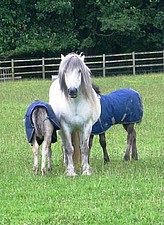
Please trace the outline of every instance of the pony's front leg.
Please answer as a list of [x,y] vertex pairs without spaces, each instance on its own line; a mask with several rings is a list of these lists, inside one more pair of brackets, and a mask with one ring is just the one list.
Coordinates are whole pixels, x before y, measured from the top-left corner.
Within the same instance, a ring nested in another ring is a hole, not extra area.
[[[91,171],[89,163],[89,151],[88,144],[86,145],[85,143],[82,148],[81,146],[81,150],[82,164],[82,175],[91,175]],[[86,142],[88,142],[87,140]]]
[[101,133],[103,134],[99,134],[99,141],[101,146],[103,150],[104,160],[104,164],[108,163],[110,161],[106,147],[106,140],[105,133]]
[[60,133],[59,133],[61,137],[63,146],[64,159],[67,167],[67,176],[73,176],[71,177],[78,175],[75,172],[74,168],[73,159],[73,155],[74,149],[72,145],[71,139],[71,135],[70,132],[65,132],[64,134],[61,130]]
[[72,145],[71,145],[67,147],[66,147],[65,151],[67,156],[67,176],[75,176],[78,174],[75,173],[73,161],[73,155],[74,149]]
[[90,152],[89,147],[89,139],[91,131],[91,130],[90,128],[88,132],[85,131],[83,135],[81,135],[80,142],[81,142],[80,145],[81,152],[82,164],[82,175],[91,175],[91,171],[89,163],[89,156]]
[[63,160],[65,165],[68,165],[68,160],[67,155],[65,151],[64,146],[62,146],[63,156]]

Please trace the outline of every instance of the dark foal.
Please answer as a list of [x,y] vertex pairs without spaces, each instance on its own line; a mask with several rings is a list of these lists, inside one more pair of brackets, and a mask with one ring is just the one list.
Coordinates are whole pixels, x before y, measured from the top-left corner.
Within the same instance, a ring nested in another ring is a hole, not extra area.
[[[120,121],[115,124],[122,124],[124,128],[127,132],[127,144],[125,153],[124,158],[125,161],[130,160],[130,151],[132,151],[132,159],[137,160],[138,160],[138,155],[136,141],[136,132],[134,126],[136,122],[126,123],[123,122],[125,121]],[[104,162],[105,164],[109,162],[110,161],[108,153],[106,147],[106,141],[105,132],[102,132],[98,134],[99,136],[99,142],[102,148],[104,157]],[[140,106],[136,106],[138,107],[141,114],[138,122],[141,122],[142,117],[143,113],[142,103],[141,99],[138,94],[139,93],[135,93],[139,99],[139,104],[137,101],[136,103]],[[93,142],[94,134],[91,134],[90,136],[89,145],[90,150]],[[101,97],[99,88],[93,85],[93,87],[97,94],[99,94]],[[102,110],[104,110],[106,109],[106,105],[104,108],[102,106]],[[132,111],[133,113],[133,107],[132,105],[130,112]],[[106,97],[107,97],[107,95],[103,96]],[[100,118],[101,120],[101,115]]]

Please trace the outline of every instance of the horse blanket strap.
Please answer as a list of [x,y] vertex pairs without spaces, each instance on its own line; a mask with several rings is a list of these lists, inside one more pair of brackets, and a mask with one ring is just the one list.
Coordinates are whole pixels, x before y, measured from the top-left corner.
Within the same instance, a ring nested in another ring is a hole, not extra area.
[[100,134],[105,132],[113,125],[118,124],[122,124],[137,123],[141,122],[143,114],[143,109],[141,97],[138,92],[132,89],[120,89],[106,95],[100,95],[101,110],[101,114],[99,120],[93,125],[92,130],[92,134]]
[[56,130],[59,130],[60,128],[60,124],[50,104],[40,101],[36,101],[32,103],[31,104],[28,108],[26,112],[24,120],[26,133],[26,134],[29,144],[30,142],[31,144],[34,133],[34,125],[32,121],[32,112],[38,107],[44,107],[46,110],[48,115],[48,119],[50,119],[54,126],[54,132],[53,130],[52,141],[50,142],[55,143],[57,141],[57,137]]

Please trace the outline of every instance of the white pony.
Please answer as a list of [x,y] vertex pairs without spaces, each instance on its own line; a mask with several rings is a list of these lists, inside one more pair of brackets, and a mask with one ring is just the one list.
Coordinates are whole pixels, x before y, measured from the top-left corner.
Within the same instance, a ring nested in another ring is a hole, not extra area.
[[[92,88],[92,86],[89,68],[85,65],[84,60],[84,56],[75,54],[76,53],[70,53],[64,57],[62,54],[61,60],[62,58],[59,68],[59,78],[53,82],[50,87],[49,94],[49,102],[53,109],[61,125],[59,133],[61,137],[65,156],[65,161],[67,165],[67,176],[75,176],[76,174],[74,169],[73,154],[75,150],[72,143],[74,142],[73,138],[78,136],[81,154],[82,174],[85,175],[91,175],[91,172],[89,164],[89,139],[93,124],[97,121],[100,115],[101,111],[100,101],[98,96]],[[78,132],[79,135],[72,135]]]

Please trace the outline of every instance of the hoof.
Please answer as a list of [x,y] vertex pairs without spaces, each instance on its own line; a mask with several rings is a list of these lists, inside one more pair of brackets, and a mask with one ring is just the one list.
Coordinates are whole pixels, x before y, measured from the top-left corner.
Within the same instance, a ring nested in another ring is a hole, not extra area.
[[91,174],[91,170],[89,169],[87,169],[83,171],[82,174],[83,175],[85,175],[90,176]]
[[35,175],[39,174],[38,173],[38,168],[34,166],[33,169]]
[[109,163],[110,162],[109,157],[108,159],[104,159],[104,163],[105,165]]
[[138,153],[136,152],[133,153],[132,151],[132,159],[137,160],[138,160]]
[[53,170],[52,167],[49,167],[48,170],[50,172]]
[[46,172],[46,169],[44,168],[41,170],[42,176],[45,176]]
[[125,161],[129,161],[130,160],[130,156],[129,155],[125,155],[124,158]]
[[138,160],[138,156],[135,155],[134,157],[132,154],[132,159],[134,160]]
[[78,175],[72,170],[68,170],[70,171],[67,171],[66,175],[69,177],[74,177]]

